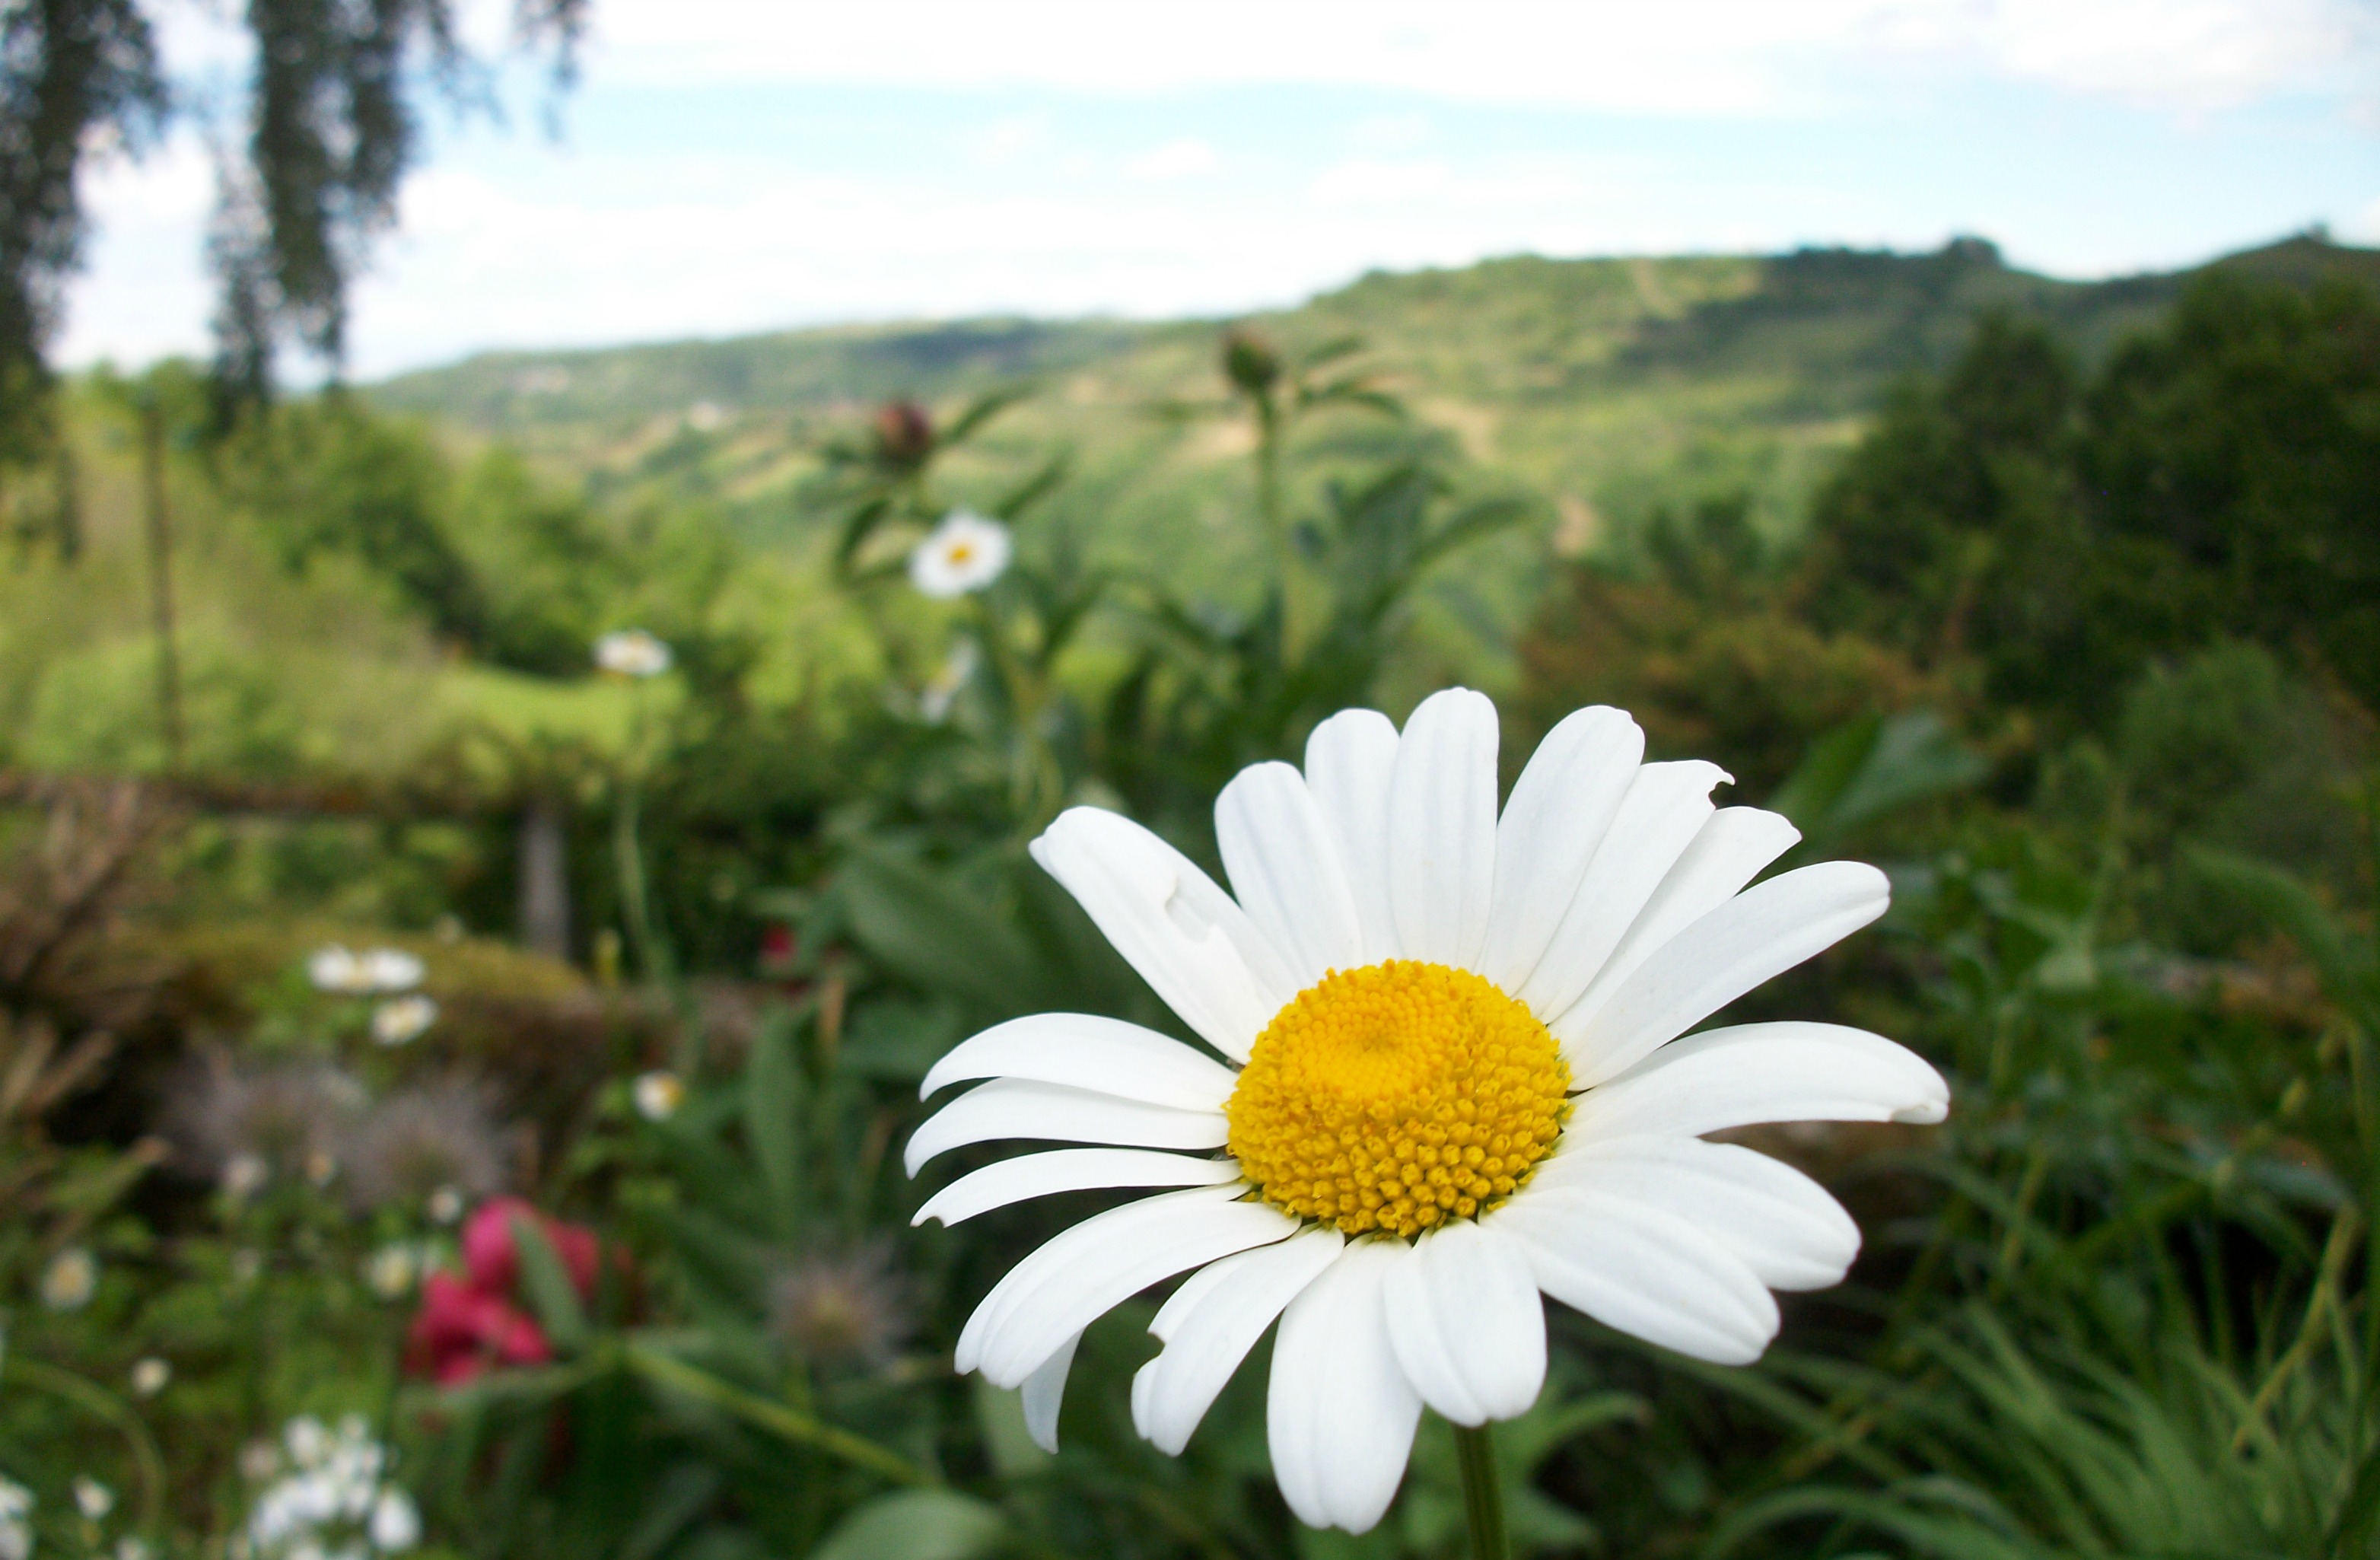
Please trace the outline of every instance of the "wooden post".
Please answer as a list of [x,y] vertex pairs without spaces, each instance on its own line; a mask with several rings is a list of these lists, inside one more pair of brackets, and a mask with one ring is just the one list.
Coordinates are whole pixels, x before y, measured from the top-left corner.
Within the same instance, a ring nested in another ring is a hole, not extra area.
[[557,801],[541,798],[531,801],[522,818],[518,846],[518,919],[521,942],[530,950],[562,961],[569,959],[571,949],[571,910],[567,867],[567,839],[563,808]]
[[140,408],[143,473],[160,717],[169,772],[179,773],[184,767],[185,751],[171,568],[171,522],[167,505],[164,415],[154,391],[143,396]]

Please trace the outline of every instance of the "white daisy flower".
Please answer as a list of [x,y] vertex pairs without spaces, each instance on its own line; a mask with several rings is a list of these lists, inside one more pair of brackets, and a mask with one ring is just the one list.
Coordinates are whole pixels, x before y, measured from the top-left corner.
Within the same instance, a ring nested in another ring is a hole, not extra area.
[[39,1298],[48,1309],[59,1311],[75,1311],[89,1304],[95,1293],[99,1274],[98,1261],[88,1249],[79,1247],[63,1249],[45,1266],[38,1284]]
[[665,1121],[674,1115],[685,1100],[686,1091],[683,1081],[675,1073],[666,1070],[653,1070],[638,1074],[631,1083],[631,1095],[634,1107],[644,1119],[654,1122]]
[[170,1382],[173,1371],[170,1363],[163,1359],[152,1356],[137,1360],[130,1370],[130,1381],[134,1393],[141,1398],[155,1397]]
[[599,670],[639,679],[658,676],[667,671],[674,662],[670,646],[641,628],[606,632],[596,640],[592,656]]
[[358,962],[362,990],[381,993],[395,993],[408,991],[421,982],[426,972],[423,961],[416,956],[395,948],[378,947],[361,956]]
[[1011,1020],[961,1043],[929,1072],[921,1091],[987,1079],[920,1126],[905,1151],[909,1172],[963,1144],[1018,1138],[1099,1144],[1016,1157],[960,1177],[917,1213],[951,1224],[1026,1198],[1091,1188],[1180,1188],[1088,1218],[1024,1259],[990,1291],[962,1331],[955,1363],[1022,1393],[1034,1436],[1052,1447],[1064,1378],[1084,1326],[1143,1288],[1192,1269],[1152,1323],[1164,1347],[1133,1382],[1135,1424],[1161,1449],[1177,1454],[1242,1359],[1277,1318],[1268,1412],[1272,1467],[1288,1505],[1307,1524],[1368,1530],[1395,1495],[1423,1406],[1464,1427],[1522,1415],[1537,1397],[1547,1364],[1543,1296],[1668,1348],[1728,1364],[1755,1359],[1779,1324],[1771,1289],[1819,1288],[1840,1280],[1860,1245],[1857,1226],[1816,1182],[1772,1159],[1701,1135],[1755,1123],[1815,1119],[1940,1121],[1948,1088],[1930,1065],[1890,1040],[1833,1024],[1770,1021],[1682,1035],[1730,1003],[1881,915],[1888,884],[1872,866],[1833,861],[1744,886],[1799,839],[1781,815],[1708,800],[1723,772],[1704,762],[1642,763],[1643,734],[1622,711],[1580,710],[1548,735],[1498,816],[1496,711],[1482,694],[1456,689],[1425,701],[1401,734],[1378,712],[1345,711],[1315,730],[1302,772],[1279,762],[1245,769],[1218,798],[1217,836],[1236,899],[1149,831],[1113,813],[1078,807],[1056,820],[1031,850],[1188,1027],[1225,1059],[1115,1019],[1058,1013]]
[[308,971],[310,981],[318,990],[343,994],[356,994],[372,990],[363,959],[342,945],[329,945],[316,951],[308,960]]
[[435,1021],[439,1009],[434,1000],[419,993],[386,1001],[375,1008],[370,1020],[371,1035],[377,1044],[389,1047],[406,1045],[427,1031]]
[[908,567],[913,585],[926,596],[947,600],[989,587],[1003,572],[1012,556],[1013,543],[1009,528],[1002,522],[965,508],[952,511],[911,554]]

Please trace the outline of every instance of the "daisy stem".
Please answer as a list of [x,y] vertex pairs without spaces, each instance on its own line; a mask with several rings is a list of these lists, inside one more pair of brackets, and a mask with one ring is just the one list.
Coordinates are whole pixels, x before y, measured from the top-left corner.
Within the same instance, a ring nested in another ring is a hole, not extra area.
[[1473,1560],[1510,1560],[1511,1553],[1490,1424],[1475,1427],[1452,1425],[1462,1481]]

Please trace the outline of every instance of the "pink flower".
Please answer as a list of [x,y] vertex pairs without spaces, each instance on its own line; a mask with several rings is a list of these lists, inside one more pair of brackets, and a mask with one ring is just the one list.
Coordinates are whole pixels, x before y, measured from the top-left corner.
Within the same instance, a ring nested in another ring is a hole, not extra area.
[[496,1297],[515,1294],[518,1277],[518,1257],[515,1235],[516,1220],[533,1220],[563,1262],[582,1299],[592,1299],[600,1263],[600,1244],[593,1231],[582,1225],[563,1222],[541,1213],[523,1198],[500,1196],[480,1205],[468,1220],[461,1236],[462,1257],[473,1286]]
[[563,1263],[582,1299],[593,1298],[601,1249],[593,1230],[548,1217],[521,1198],[503,1196],[481,1204],[466,1223],[461,1238],[465,1273],[433,1273],[423,1285],[421,1307],[410,1325],[405,1364],[407,1371],[450,1386],[470,1382],[492,1368],[541,1364],[553,1358],[551,1342],[532,1316],[518,1302],[519,1261],[515,1221],[533,1219]]
[[408,1373],[429,1377],[443,1386],[468,1383],[492,1367],[542,1364],[552,1359],[552,1347],[542,1331],[529,1316],[504,1298],[484,1291],[455,1274],[441,1273],[431,1274],[424,1285],[422,1304],[408,1333],[406,1367]]

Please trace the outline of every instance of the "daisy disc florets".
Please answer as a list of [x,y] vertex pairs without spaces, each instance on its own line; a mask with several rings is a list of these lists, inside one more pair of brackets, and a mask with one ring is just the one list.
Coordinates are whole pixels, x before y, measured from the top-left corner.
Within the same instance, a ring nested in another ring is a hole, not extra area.
[[1023,1392],[1028,1428],[1053,1446],[1062,1386],[1083,1328],[1143,1288],[1187,1272],[1150,1327],[1165,1346],[1132,1383],[1135,1425],[1162,1450],[1178,1453],[1248,1350],[1278,1322],[1267,1408],[1273,1469],[1288,1505],[1306,1523],[1366,1530],[1393,1499],[1424,1405],[1463,1426],[1519,1416],[1536,1399],[1546,1369],[1545,1296],[1660,1346],[1724,1364],[1755,1359],[1779,1324],[1772,1292],[1835,1284],[1858,1251],[1859,1231],[1827,1190],[1782,1163],[1705,1133],[1791,1120],[1940,1121],[1949,1091],[1926,1062],[1885,1038],[1828,1023],[1759,1023],[1688,1032],[1744,993],[1876,919],[1889,900],[1883,874],[1857,862],[1808,865],[1746,887],[1800,838],[1781,815],[1709,801],[1724,773],[1706,762],[1643,763],[1644,735],[1622,711],[1583,709],[1549,732],[1499,810],[1496,712],[1484,696],[1456,689],[1424,701],[1401,733],[1378,712],[1346,711],[1316,728],[1301,769],[1270,762],[1242,771],[1217,800],[1217,839],[1233,894],[1139,824],[1094,808],[1062,813],[1032,852],[1211,1053],[1119,1020],[1061,1013],[1011,1020],[964,1042],[930,1070],[920,1094],[982,1079],[918,1127],[905,1152],[910,1171],[959,1146],[1012,1138],[1083,1144],[1003,1160],[952,1181],[917,1212],[951,1224],[1026,1198],[1096,1188],[1167,1188],[1076,1224],[1020,1261],[980,1303],[958,1340],[956,1365]]

